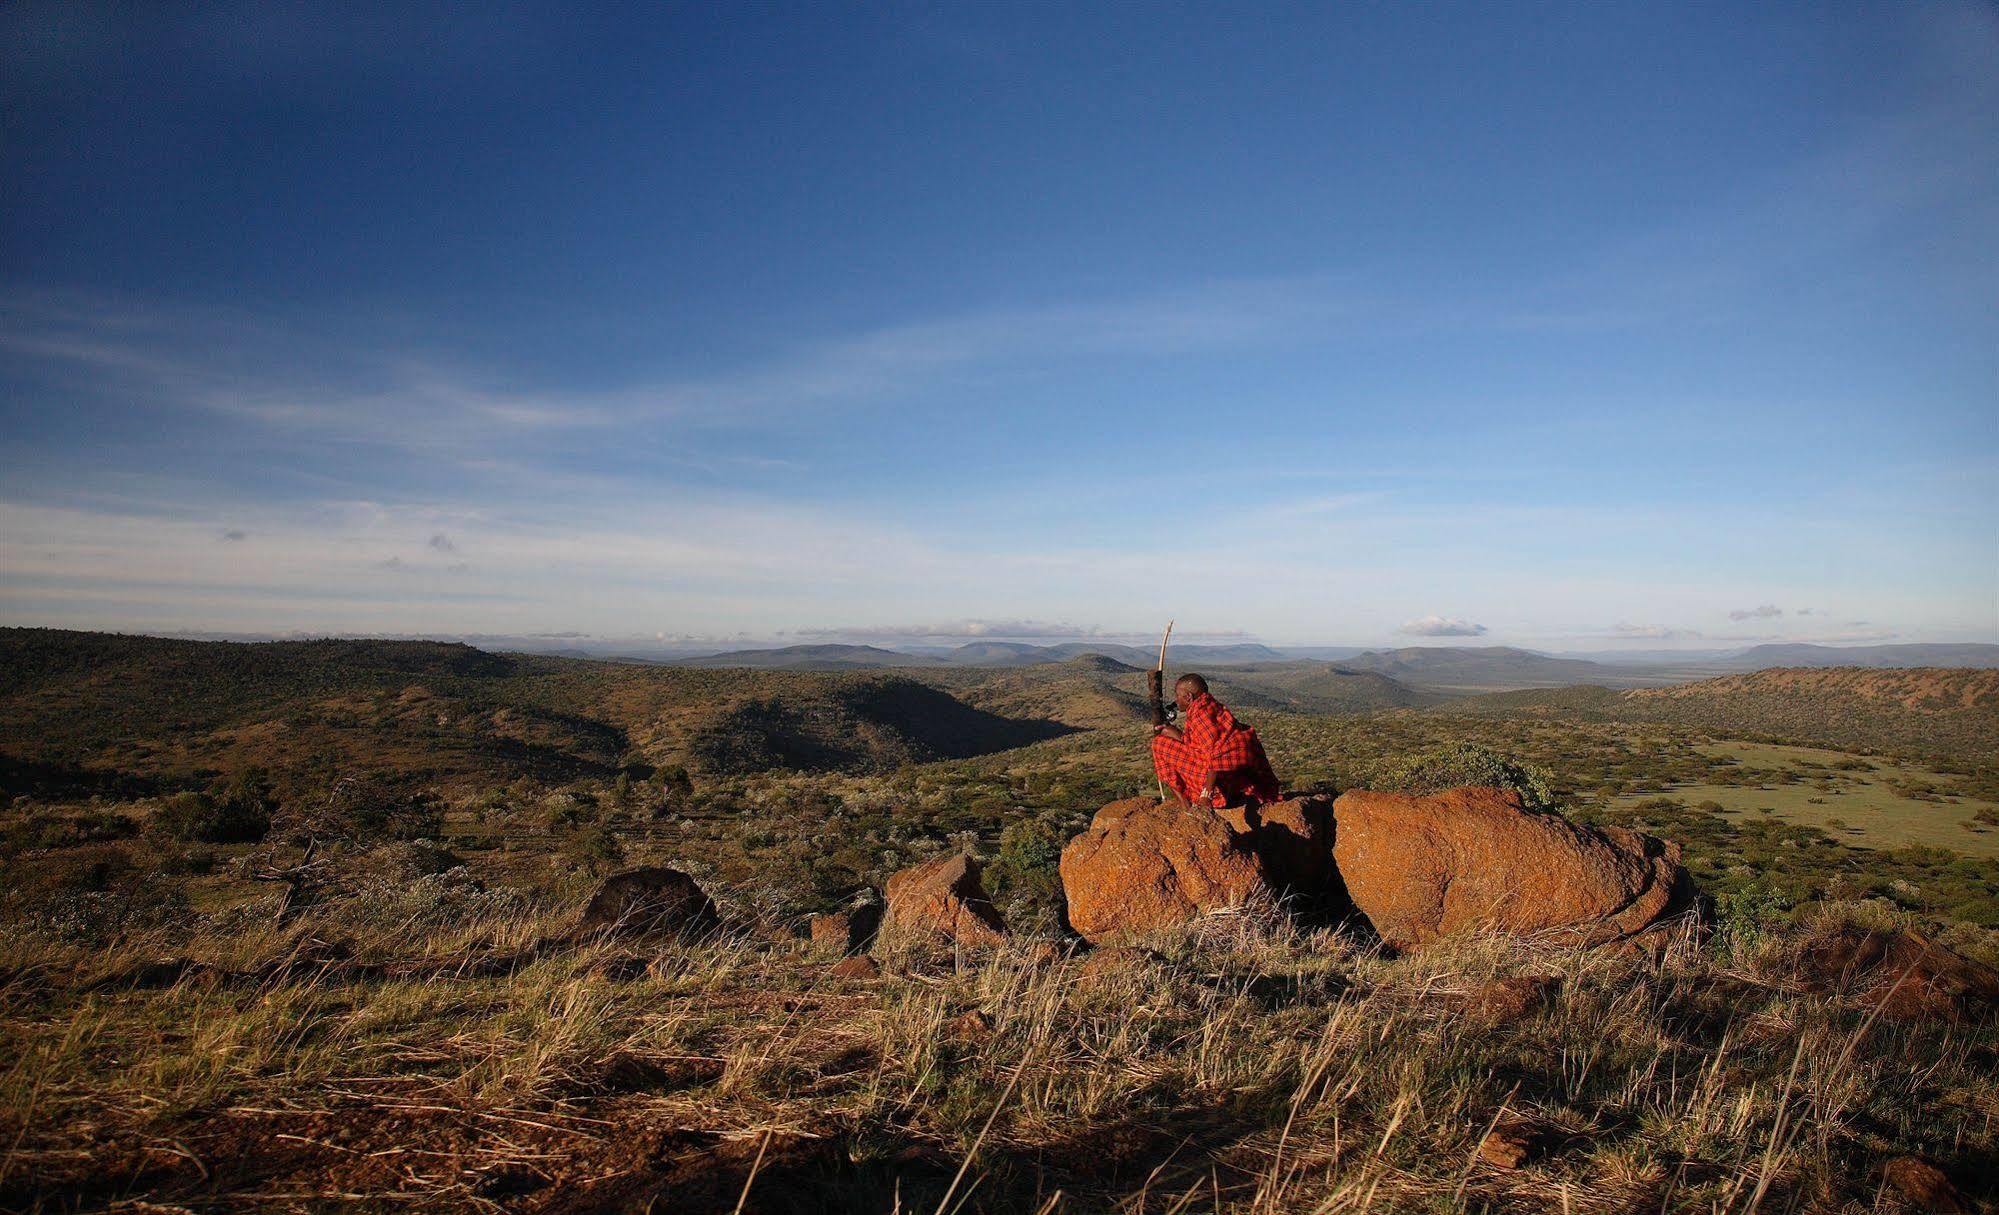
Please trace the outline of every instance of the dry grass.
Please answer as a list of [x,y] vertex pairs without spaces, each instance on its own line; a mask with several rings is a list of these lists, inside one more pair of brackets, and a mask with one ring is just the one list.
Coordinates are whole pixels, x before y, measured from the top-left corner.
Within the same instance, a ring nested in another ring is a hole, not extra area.
[[[144,1202],[213,1210],[332,1201],[382,1209],[1035,1211],[1875,1210],[1883,1159],[1916,1151],[1947,1161],[1973,1191],[1999,1160],[1994,1023],[1894,1025],[1830,999],[1785,990],[1761,955],[1680,941],[1659,958],[1482,939],[1388,960],[1335,935],[1226,922],[1150,951],[1070,958],[1026,942],[985,957],[895,955],[879,980],[839,981],[802,946],[747,932],[696,945],[527,952],[507,974],[471,964],[547,934],[552,925],[519,919],[413,933],[400,923],[331,951],[310,925],[194,942],[167,971],[143,941],[93,954],[20,936],[0,946],[7,1068],[0,1080],[0,1206],[58,1211]],[[1546,1007],[1497,1025],[1474,1016],[1480,987],[1503,975],[1560,976],[1559,993]],[[1481,1162],[1479,1142],[1500,1123],[1525,1129],[1534,1153],[1516,1170]],[[384,966],[457,957],[460,966]]]

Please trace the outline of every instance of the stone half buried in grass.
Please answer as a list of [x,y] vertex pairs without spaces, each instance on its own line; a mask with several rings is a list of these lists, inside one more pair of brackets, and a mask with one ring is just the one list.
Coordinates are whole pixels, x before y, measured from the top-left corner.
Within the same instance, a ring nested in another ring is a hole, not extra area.
[[1006,937],[1004,920],[981,885],[979,863],[966,853],[946,856],[903,869],[890,877],[884,887],[885,908],[880,927],[880,938],[899,941],[942,940],[970,946],[998,946]]
[[866,954],[859,954],[846,957],[835,963],[830,969],[829,974],[836,979],[853,980],[867,980],[879,977],[881,973],[880,966],[873,957]]
[[1207,915],[1234,912],[1270,903],[1272,895],[1264,864],[1248,834],[1238,831],[1214,809],[1137,797],[1100,808],[1087,829],[1064,848],[1059,865],[1071,927],[1091,943],[1132,938],[1185,925]]
[[1494,978],[1461,995],[1457,1003],[1460,1015],[1467,1024],[1484,1028],[1513,1025],[1535,1016],[1551,1003],[1560,989],[1562,979],[1555,975],[1525,975]]
[[1779,964],[1793,980],[1811,992],[1851,995],[1859,1005],[1896,1019],[1958,1019],[1999,1005],[1999,970],[1973,960],[1916,933],[1846,924],[1815,930]]
[[1890,1159],[1882,1166],[1881,1175],[1885,1185],[1895,1191],[1910,1205],[1919,1210],[1954,1215],[1969,1210],[1962,1196],[1945,1172],[1931,1161],[1916,1156],[1901,1156]]
[[1526,810],[1517,792],[1487,787],[1464,787],[1429,796],[1361,791],[1344,793],[1335,801],[1335,862],[1353,903],[1389,945],[1400,948],[1423,945],[1447,936],[1484,931],[1555,939],[1574,944],[1599,944],[1630,937],[1691,904],[1694,893],[1675,844],[1621,828],[1591,828],[1573,823],[1554,813]]
[[1540,1128],[1526,1121],[1503,1119],[1495,1124],[1482,1139],[1478,1148],[1479,1158],[1493,1167],[1504,1170],[1518,1169],[1544,1151],[1546,1137]]
[[809,936],[815,953],[847,955],[865,952],[872,944],[882,919],[883,909],[879,904],[870,903],[857,905],[845,911],[812,915],[809,922]]
[[599,937],[627,939],[667,935],[694,938],[712,934],[720,929],[720,917],[712,900],[688,874],[668,867],[647,867],[622,872],[606,878],[585,907],[571,936],[576,939]]

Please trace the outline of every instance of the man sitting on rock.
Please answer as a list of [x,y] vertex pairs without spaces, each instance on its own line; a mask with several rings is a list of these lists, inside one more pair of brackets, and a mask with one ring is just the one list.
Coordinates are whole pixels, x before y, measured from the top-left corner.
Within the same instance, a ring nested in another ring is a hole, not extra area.
[[1216,807],[1245,803],[1266,804],[1282,800],[1278,782],[1254,729],[1237,722],[1229,710],[1210,694],[1206,680],[1200,674],[1184,674],[1175,682],[1175,700],[1183,725],[1155,725],[1151,751],[1159,779],[1185,802]]

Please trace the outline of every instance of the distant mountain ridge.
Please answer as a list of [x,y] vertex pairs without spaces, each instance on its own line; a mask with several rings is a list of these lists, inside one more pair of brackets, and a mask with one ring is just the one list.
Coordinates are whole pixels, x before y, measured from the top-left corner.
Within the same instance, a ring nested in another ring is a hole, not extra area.
[[773,670],[816,670],[905,668],[943,665],[943,659],[916,655],[865,645],[833,644],[806,644],[764,649],[741,650],[706,656],[671,660],[663,665],[705,668],[739,668]]
[[1440,690],[1470,691],[1563,686],[1591,683],[1626,685],[1644,677],[1629,668],[1619,668],[1577,659],[1556,658],[1528,650],[1502,646],[1468,647],[1421,646],[1368,652],[1340,661],[1337,665],[1346,670],[1378,673],[1412,686]]
[[[669,665],[811,670],[858,668],[918,668],[948,665],[987,667],[1008,667],[1060,663],[1086,654],[1101,655],[1141,669],[1151,669],[1157,661],[1157,649],[1114,643],[1073,642],[1045,645],[1018,642],[984,641],[968,643],[943,653],[918,653],[861,644],[831,643],[737,650],[718,654],[666,660]],[[1255,643],[1212,646],[1172,646],[1168,661],[1179,667],[1187,664],[1232,665],[1286,661],[1288,656],[1271,647]]]

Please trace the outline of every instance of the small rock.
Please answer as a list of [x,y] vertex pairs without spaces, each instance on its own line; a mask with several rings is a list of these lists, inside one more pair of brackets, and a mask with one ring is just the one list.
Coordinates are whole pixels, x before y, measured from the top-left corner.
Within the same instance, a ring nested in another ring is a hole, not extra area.
[[816,951],[849,954],[864,952],[871,946],[882,918],[882,907],[877,904],[864,904],[843,912],[814,915],[810,920],[810,938]]
[[1887,1161],[1882,1168],[1883,1180],[1913,1205],[1925,1210],[1955,1215],[1968,1209],[1956,1188],[1945,1173],[1934,1163],[1915,1156],[1902,1156]]
[[833,977],[845,980],[867,980],[877,978],[881,972],[878,964],[870,955],[860,954],[844,958],[831,967],[830,972]]
[[945,1030],[949,1037],[962,1041],[976,1041],[989,1036],[993,1027],[992,1019],[979,1009],[972,1009],[946,1023]]
[[1541,975],[1537,976],[1512,976],[1495,979],[1479,987],[1464,998],[1462,1010],[1468,1019],[1485,1026],[1509,1025],[1528,1018],[1543,1008],[1560,986],[1560,976]]
[[1082,975],[1093,977],[1133,972],[1147,968],[1162,960],[1162,956],[1151,950],[1127,946],[1101,946],[1090,951],[1083,960],[1079,969]]
[[583,910],[573,935],[628,938],[667,934],[698,938],[720,928],[720,917],[711,899],[688,874],[667,867],[647,867],[619,873],[605,879]]
[[1537,1149],[1539,1137],[1534,1128],[1524,1123],[1502,1123],[1491,1130],[1480,1143],[1478,1151],[1480,1158],[1494,1167],[1507,1170],[1519,1168],[1530,1159]]
[[901,870],[889,878],[883,889],[886,905],[881,924],[882,932],[940,937],[965,945],[997,945],[1005,938],[1005,922],[980,883],[980,864],[966,853],[939,858]]
[[1955,1019],[1999,1003],[1999,972],[1917,934],[1844,925],[1809,939],[1788,962],[1794,978],[1809,990],[1824,993],[1842,992],[1856,997],[1859,1003],[1896,1019]]

